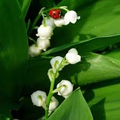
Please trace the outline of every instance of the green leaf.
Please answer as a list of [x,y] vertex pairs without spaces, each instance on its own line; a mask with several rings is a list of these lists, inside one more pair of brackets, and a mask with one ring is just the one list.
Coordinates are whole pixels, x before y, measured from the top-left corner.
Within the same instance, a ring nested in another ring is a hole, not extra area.
[[119,117],[120,111],[120,94],[119,96],[120,90],[120,79],[115,79],[111,81],[107,81],[105,82],[99,83],[89,86],[86,87],[86,91],[84,95],[86,99],[89,103],[89,105],[91,109],[94,119],[95,120],[119,120],[120,116]]
[[106,55],[110,57],[112,57],[116,59],[120,60],[120,49],[117,49],[111,52],[108,52]]
[[61,78],[64,76],[65,76],[67,77],[65,78],[72,79],[73,82],[77,84],[82,85],[93,83],[99,82],[102,81],[110,80],[115,78],[119,78],[120,76],[120,60],[114,59],[114,58],[103,55],[97,54],[88,54],[87,56],[86,54],[86,59],[83,59],[82,62],[83,63],[79,63],[73,66],[72,65],[68,67],[67,67],[63,70]]
[[82,95],[81,91],[77,89],[77,90],[74,91],[68,98],[63,101],[63,102],[50,117],[48,120],[93,120],[91,113],[87,104],[83,96]]
[[23,87],[23,80],[25,80],[25,76],[27,68],[28,52],[28,47],[26,31],[25,26],[19,6],[15,0],[9,0],[11,1],[5,0],[1,0],[0,3],[0,97],[1,95],[0,104],[0,113],[5,112],[3,113],[10,112],[10,107],[11,109],[14,105],[12,104],[16,104],[15,102],[19,100]]
[[21,6],[21,10],[23,14],[24,19],[25,18],[27,13],[32,0],[19,0]]
[[[94,38],[82,41],[76,42],[71,43],[56,47],[46,51],[47,52],[42,53],[42,55],[47,55],[55,53],[60,52],[62,51],[63,54],[63,49],[64,50],[72,47],[76,48],[79,52],[81,54],[85,53],[86,52],[90,52],[94,50],[94,51],[106,48],[107,47],[110,45],[112,45],[119,42],[120,40],[120,35],[116,36],[108,37]],[[78,39],[80,38],[75,38]]]
[[43,7],[50,8],[55,6],[54,0],[39,0],[41,6]]

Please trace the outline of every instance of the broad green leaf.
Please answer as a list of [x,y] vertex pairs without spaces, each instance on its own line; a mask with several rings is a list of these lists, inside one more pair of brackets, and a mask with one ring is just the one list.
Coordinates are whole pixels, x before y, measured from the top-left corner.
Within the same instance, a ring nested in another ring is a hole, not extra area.
[[63,102],[50,117],[48,120],[93,120],[91,113],[87,104],[80,90],[76,90],[69,96],[71,97],[69,97],[63,101]]
[[120,49],[117,49],[111,52],[108,52],[106,55],[110,57],[112,57],[116,59],[120,60]]
[[91,109],[94,119],[95,120],[119,120],[120,118],[120,94],[119,96],[120,90],[120,79],[115,79],[117,80],[113,79],[115,80],[100,83],[94,84],[90,86],[88,86],[86,87],[86,91],[84,95],[86,99],[89,103],[89,105]]
[[23,14],[24,19],[25,18],[30,5],[32,0],[19,0],[21,6],[21,10]]
[[26,73],[27,67],[28,51],[28,47],[26,31],[24,21],[22,17],[21,11],[19,7],[19,6],[15,0],[9,0],[11,1],[5,0],[1,0],[0,3],[0,97],[1,95],[0,104],[0,112],[1,114],[4,110],[4,113],[10,111],[10,108],[12,108],[12,104],[16,104],[14,103],[16,100],[17,102],[20,97],[23,87],[23,81]]
[[[58,4],[60,6],[63,6],[63,5],[65,6],[65,5],[68,6],[69,9],[78,9],[79,8],[79,9],[81,8],[84,6],[85,7],[97,1],[96,0],[69,0],[69,2],[67,0],[63,0]],[[79,7],[81,7],[79,8]]]
[[[80,54],[84,54],[83,53],[97,50],[106,48],[107,47],[110,45],[112,45],[119,42],[120,41],[120,37],[119,35],[117,36],[108,37],[94,38],[82,41],[76,42],[71,43],[59,46],[46,51],[47,52],[42,53],[42,55],[47,55],[55,53],[60,52],[62,51],[62,54],[63,52],[62,50],[67,49],[73,47],[77,48],[77,50],[78,50]],[[80,38],[75,38],[78,39]]]
[[[83,85],[91,83],[95,83],[98,82],[112,79],[117,78],[119,78],[120,76],[120,60],[118,60],[114,58],[103,55],[97,54],[89,54],[87,55],[85,61],[83,58],[82,63],[79,63],[73,66],[72,65],[68,67],[65,68],[62,73],[62,77],[65,76],[67,77],[65,78],[72,79],[76,84]],[[65,71],[70,71],[68,72]]]

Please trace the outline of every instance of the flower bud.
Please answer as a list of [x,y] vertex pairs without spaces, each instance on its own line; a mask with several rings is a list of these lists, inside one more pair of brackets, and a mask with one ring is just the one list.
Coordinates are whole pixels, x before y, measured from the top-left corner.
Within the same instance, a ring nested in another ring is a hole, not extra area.
[[54,111],[57,107],[59,103],[57,99],[53,96],[50,103],[49,107],[49,111]]
[[50,39],[53,34],[53,30],[52,27],[48,26],[41,25],[37,30],[38,33],[35,35],[38,36],[42,39]]
[[77,16],[77,13],[75,11],[71,10],[69,11],[65,14],[64,19],[65,25],[68,25],[70,22],[74,24],[75,22],[76,24],[77,19],[80,19],[80,16]]
[[35,44],[34,44],[30,46],[29,49],[29,54],[31,57],[38,56],[41,52],[41,51],[37,45]]
[[58,68],[60,64],[63,59],[63,57],[59,56],[52,58],[50,61],[51,66],[55,69],[59,69]]
[[37,44],[40,50],[42,50],[46,51],[46,50],[50,45],[50,43],[49,39],[44,39],[38,38],[37,40]]
[[73,85],[70,81],[66,80],[62,80],[57,86],[57,89],[59,89],[58,94],[59,95],[65,97],[65,98],[68,97],[73,90]]
[[67,61],[71,64],[75,64],[81,61],[81,56],[79,55],[78,54],[77,50],[74,48],[73,48],[69,50],[65,57],[66,57]]
[[55,19],[54,22],[57,27],[62,27],[64,24],[64,19],[62,18],[58,19]]
[[39,107],[44,106],[45,102],[47,97],[45,92],[43,91],[37,90],[39,91],[37,91],[33,93],[32,92],[31,99],[33,104]]

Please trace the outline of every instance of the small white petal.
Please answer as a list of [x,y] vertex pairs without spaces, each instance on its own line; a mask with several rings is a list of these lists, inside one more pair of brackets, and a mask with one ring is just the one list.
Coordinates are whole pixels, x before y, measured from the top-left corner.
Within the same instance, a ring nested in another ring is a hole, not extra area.
[[34,44],[30,46],[29,49],[29,54],[31,57],[38,56],[41,52],[41,51],[38,46],[37,46]]
[[67,53],[66,56],[66,58],[70,64],[75,64],[81,61],[81,56],[77,55],[73,53]]
[[[59,92],[58,92],[58,95],[64,96],[63,97],[65,97],[68,96],[73,91],[73,84],[69,81],[68,80],[63,80],[57,85],[57,88],[60,88]],[[62,87],[62,86],[64,86]],[[61,87],[61,88],[60,87]]]
[[75,24],[78,18],[77,13],[75,11],[71,10],[72,11],[68,11],[65,15],[64,17],[65,25],[68,25],[70,22],[74,24],[74,22]]
[[34,105],[38,106],[39,107],[43,106],[45,102],[47,97],[45,92],[43,91],[37,90],[39,91],[37,91],[33,93],[32,92],[31,99]]
[[[55,28],[54,19],[53,20],[50,16],[49,18],[47,17],[45,18],[46,24],[46,25],[52,27],[54,29]],[[43,21],[42,22],[43,24]]]
[[38,33],[36,35],[38,36],[42,39],[50,39],[53,34],[53,30],[52,27],[48,26],[41,25],[37,30]]
[[37,40],[37,44],[40,50],[42,50],[46,51],[47,48],[50,47],[50,40],[48,39],[44,39],[38,38]]
[[70,53],[78,54],[78,52],[75,48],[72,48],[67,52]]
[[59,18],[61,19],[55,19],[54,22],[57,27],[62,27],[63,26],[65,22],[64,23],[64,18]]
[[[63,59],[63,57],[59,56],[56,57],[52,58],[50,61],[51,66],[54,68],[54,66],[56,70]],[[55,62],[58,61],[58,63],[55,67]]]
[[49,107],[49,111],[54,111],[57,107],[59,103],[57,99],[53,96],[50,103]]
[[65,57],[66,57],[67,61],[71,64],[75,64],[81,61],[81,56],[79,55],[78,54],[77,50],[74,48],[73,48],[69,50]]

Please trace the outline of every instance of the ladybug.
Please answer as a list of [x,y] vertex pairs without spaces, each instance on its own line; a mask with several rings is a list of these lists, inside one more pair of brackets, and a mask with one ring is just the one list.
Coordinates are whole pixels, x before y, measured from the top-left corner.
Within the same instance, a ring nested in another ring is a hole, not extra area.
[[53,18],[53,19],[57,19],[61,18],[61,14],[62,14],[61,10],[57,9],[51,9],[49,12],[49,16]]

